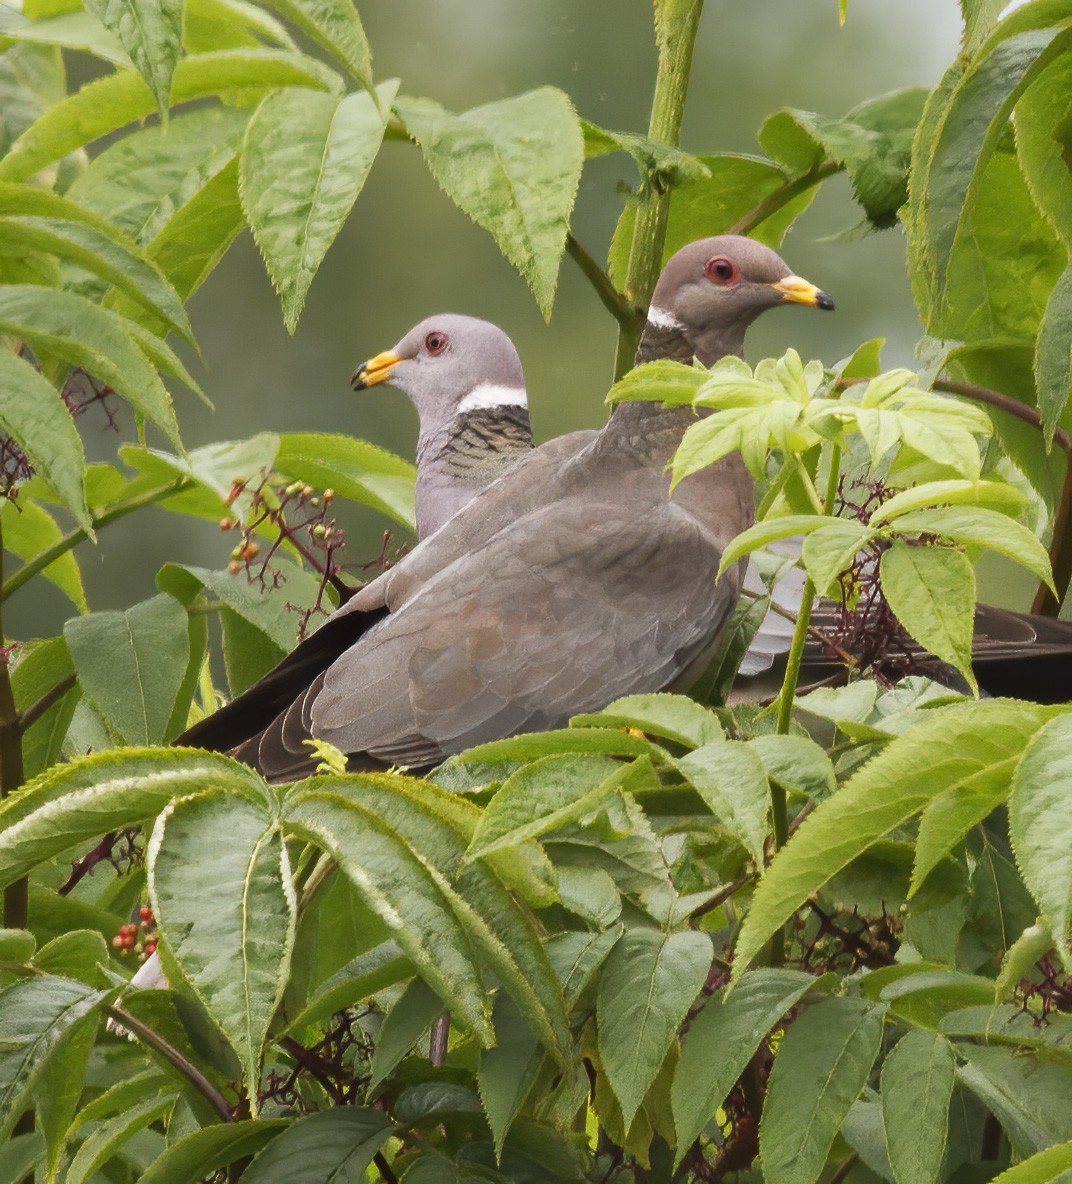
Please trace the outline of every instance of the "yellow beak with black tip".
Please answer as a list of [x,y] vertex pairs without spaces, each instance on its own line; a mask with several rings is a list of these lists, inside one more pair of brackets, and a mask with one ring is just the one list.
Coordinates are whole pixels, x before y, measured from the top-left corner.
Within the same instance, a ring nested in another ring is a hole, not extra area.
[[389,380],[394,367],[400,362],[404,360],[402,356],[391,351],[386,351],[376,355],[361,365],[354,374],[351,380],[351,386],[356,392]]
[[799,276],[791,275],[771,285],[775,290],[781,294],[783,301],[797,303],[825,310],[833,310],[835,306],[833,300],[824,292],[808,281]]

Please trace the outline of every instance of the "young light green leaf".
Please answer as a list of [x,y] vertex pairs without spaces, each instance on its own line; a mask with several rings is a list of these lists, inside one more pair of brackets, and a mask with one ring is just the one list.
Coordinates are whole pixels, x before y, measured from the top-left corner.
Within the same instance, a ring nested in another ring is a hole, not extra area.
[[1038,405],[1043,427],[1044,436],[1048,446],[1052,441],[1055,428],[1061,421],[1072,395],[1072,287],[1072,263],[1062,274],[1050,294],[1038,333],[1034,366],[1038,395]]
[[156,98],[162,119],[166,121],[172,78],[182,47],[183,0],[87,0],[86,6],[118,39]]
[[372,90],[372,66],[370,49],[355,5],[349,0],[267,0],[272,6],[336,58],[368,90]]
[[693,366],[667,359],[663,359],[643,364],[631,370],[612,387],[606,398],[608,405],[623,401],[644,400],[658,401],[669,406],[690,405],[707,378],[706,372]]
[[[89,83],[67,99],[50,107],[20,138],[0,163],[0,181],[23,181],[54,161],[112,131],[153,113],[156,100],[140,75],[130,71],[120,71]],[[246,94],[250,99],[276,87],[305,86],[320,90],[331,89],[333,75],[312,58],[291,52],[258,49],[222,51],[189,56],[178,63],[172,80],[172,104],[177,104],[213,94]]]
[[983,507],[929,509],[898,515],[891,527],[898,532],[940,535],[958,544],[989,549],[1002,554],[1025,567],[1051,586],[1052,576],[1048,554],[1034,533],[1006,514]]
[[747,744],[735,741],[721,740],[696,749],[677,762],[677,766],[715,816],[722,822],[760,867],[763,862],[763,849],[768,830],[769,788],[765,767],[757,751]]
[[[296,903],[287,852],[278,823],[254,802],[215,789],[171,804],[159,817],[147,848],[148,882],[154,913],[167,939],[167,951],[241,1059],[247,1082],[257,1083],[264,1040],[287,981],[296,923]],[[225,833],[226,845],[217,841]]]
[[578,120],[567,96],[556,88],[546,87],[479,107],[457,117],[429,99],[400,98],[395,105],[409,132],[418,142],[431,172],[447,194],[469,216],[493,235],[505,255],[524,276],[545,319],[549,319],[554,301],[558,271],[583,163],[583,138]]
[[456,1018],[471,1028],[484,1045],[491,1046],[493,1037],[484,988],[472,955],[469,937],[452,906],[453,889],[437,880],[404,839],[368,807],[321,788],[299,788],[289,793],[286,804],[288,828],[324,847],[329,852],[366,902],[391,928],[396,941]]
[[245,213],[281,301],[287,330],[294,332],[312,278],[358,197],[381,143],[398,81],[382,84],[373,95],[362,92],[339,96],[299,87],[276,90],[263,100],[248,125],[240,165],[240,193]]
[[821,803],[773,860],[757,888],[736,945],[735,977],[739,977],[769,937],[808,897],[875,842],[919,812],[931,800],[947,790],[963,786],[968,791],[1008,785],[1028,739],[1038,731],[1047,716],[1043,707],[1014,701],[990,700],[954,705],[928,715],[863,765],[834,795]]
[[301,1117],[260,1152],[242,1175],[247,1184],[311,1184],[315,1181],[346,1183],[361,1181],[378,1150],[396,1128],[382,1111],[373,1108],[352,1106],[331,1109]]
[[955,1057],[947,1040],[937,1033],[914,1030],[905,1035],[888,1055],[883,1063],[881,1081],[882,1112],[888,1153],[897,1184],[937,1184],[946,1146],[949,1109],[955,1078]]
[[771,1074],[759,1132],[761,1158],[765,1177],[789,1184],[812,1184],[820,1178],[834,1139],[848,1111],[862,1092],[880,1047],[885,1009],[858,998],[841,997],[824,1000],[804,1010],[788,1029],[779,1046]]
[[42,975],[21,979],[0,991],[0,1141],[6,1140],[49,1056],[61,1045],[65,1035],[83,1018],[108,996],[109,992],[97,990],[77,981],[56,975]]
[[466,856],[467,860],[479,859],[496,850],[515,845],[559,828],[595,810],[605,799],[618,790],[631,773],[633,766],[599,754],[563,754],[544,757],[520,769],[506,781],[481,815]]
[[264,782],[248,768],[225,756],[188,749],[123,750],[98,753],[56,766],[0,805],[0,885],[7,885],[37,865],[78,843],[93,839],[108,831],[144,822],[158,814],[173,797],[201,789],[205,783],[257,797],[264,793]]
[[1010,835],[1021,875],[1053,930],[1058,950],[1063,950],[1072,927],[1072,801],[1069,795],[1072,784],[1072,716],[1062,715],[1048,723],[1031,739],[1015,772],[1009,805]]
[[1023,1160],[994,1177],[993,1184],[1056,1184],[1066,1184],[1069,1174],[1072,1170],[1072,1141],[1067,1141],[1047,1148]]
[[975,576],[971,563],[961,550],[941,546],[910,546],[896,539],[881,556],[879,569],[884,597],[902,625],[917,642],[936,656],[956,667],[974,689],[977,685],[971,663],[975,593]]
[[713,712],[685,696],[666,693],[626,696],[613,701],[601,712],[571,717],[571,727],[632,728],[692,749],[724,738],[722,726]]
[[674,1075],[671,1098],[677,1137],[676,1164],[684,1157],[728,1095],[763,1039],[804,995],[818,986],[816,978],[791,969],[747,971],[731,994],[722,991],[710,999],[691,1023],[682,1043],[681,1057]]
[[102,382],[107,384],[161,429],[174,445],[181,448],[177,424],[169,395],[155,369],[132,339],[123,320],[116,314],[75,293],[28,284],[24,285],[0,285],[0,331],[25,339],[37,352],[55,355],[71,365],[81,367]]
[[161,594],[124,612],[97,613],[68,620],[64,632],[83,691],[92,698],[111,727],[129,744],[152,745],[166,740],[165,733],[189,657],[189,628],[186,610],[172,597]]
[[331,488],[340,496],[374,508],[412,529],[414,521],[413,506],[414,466],[407,461],[370,443],[347,436],[325,433],[286,433],[281,436],[275,467],[283,475],[306,482],[319,489]]
[[1037,962],[1054,947],[1052,932],[1046,923],[1036,923],[1025,928],[1018,938],[1009,946],[1002,961],[1000,972],[995,982],[994,993],[995,1002],[1000,1003],[1014,994],[1021,980],[1031,972]]
[[57,390],[27,361],[5,348],[0,348],[0,429],[18,442],[36,471],[87,531],[91,530],[91,519],[85,502],[84,481],[85,460],[81,439],[72,419]]
[[720,562],[719,574],[750,553],[774,541],[799,534],[804,535],[829,525],[829,519],[820,514],[808,515],[793,515],[775,516],[758,522],[737,536],[727,545]]
[[667,934],[654,930],[636,928],[628,930],[613,948],[601,971],[597,1001],[598,1046],[603,1068],[621,1106],[624,1125],[627,1130],[657,1074],[681,1024],[704,983],[711,964],[712,948],[708,935],[690,931]]
[[875,526],[894,521],[900,515],[930,506],[963,505],[991,506],[1010,511],[1018,511],[1023,507],[1025,499],[1023,494],[1011,484],[996,481],[951,479],[926,483],[896,494],[881,505],[871,516],[868,525]]
[[[0,507],[0,518],[2,522],[4,550],[25,561],[33,558],[60,540],[63,534],[54,517],[37,502],[24,498],[16,505],[8,498]],[[68,550],[42,570],[41,574],[59,587],[81,613],[89,612],[77,559]]]
[[768,777],[790,791],[807,796],[824,796],[835,788],[835,779],[832,761],[826,751],[814,740],[807,736],[768,734],[754,737],[749,743],[759,755]]
[[[129,67],[129,58],[118,40],[96,19],[86,11],[63,10],[71,5],[58,4],[54,13],[47,10],[34,12],[39,7],[31,1],[22,5],[22,16],[6,7],[0,15],[0,35],[13,41],[87,52],[120,68]],[[27,19],[34,15],[41,19]]]
[[861,522],[850,519],[835,519],[805,536],[802,551],[803,562],[820,595],[827,595],[838,576],[850,566],[858,553],[874,535],[874,531]]
[[151,1124],[162,1119],[174,1109],[178,1096],[174,1093],[140,1098],[122,1112],[97,1126],[79,1147],[70,1164],[65,1177],[65,1184],[85,1184],[105,1164],[119,1153],[127,1141]]
[[388,1012],[379,1031],[370,1069],[370,1089],[377,1088],[427,1032],[438,1017],[443,1014],[443,1002],[435,991],[418,976],[409,982]]
[[[24,713],[75,674],[67,646],[61,636],[38,642],[28,643],[19,648],[17,664],[12,668],[11,679],[16,708]],[[76,682],[35,720],[23,729],[22,743],[24,773],[27,779],[34,778],[60,758],[69,726],[82,692]],[[29,503],[22,508],[24,514]]]
[[291,1125],[294,1120],[287,1118],[262,1118],[211,1125],[195,1131],[169,1145],[140,1176],[139,1184],[174,1184],[179,1180],[199,1180],[219,1168],[243,1159],[253,1154]]

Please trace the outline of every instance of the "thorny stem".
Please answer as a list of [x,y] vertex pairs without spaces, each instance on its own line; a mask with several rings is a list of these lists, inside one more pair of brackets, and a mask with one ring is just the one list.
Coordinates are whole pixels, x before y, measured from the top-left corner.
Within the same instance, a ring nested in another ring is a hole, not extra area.
[[624,330],[634,330],[643,318],[643,312],[631,305],[617,290],[606,273],[572,233],[568,233],[566,241],[566,251],[574,260],[593,288],[603,304]]
[[116,1003],[103,1009],[108,1016],[133,1033],[142,1041],[162,1055],[209,1103],[224,1122],[233,1122],[232,1108],[223,1096],[199,1069],[189,1061],[161,1035]]
[[843,166],[835,160],[828,159],[819,163],[805,174],[771,193],[734,223],[726,233],[746,235],[768,218],[796,198],[825,179],[841,171]]
[[[677,148],[696,37],[704,0],[683,0],[676,7],[680,13],[656,21],[659,45],[658,69],[648,131],[649,138]],[[624,298],[631,306],[646,309],[659,274],[671,193],[668,185],[657,183],[659,179],[651,175],[644,184],[638,201],[624,284]],[[615,366],[615,379],[619,378],[633,366],[641,325],[635,323],[632,328],[620,327]]]
[[433,1066],[440,1067],[445,1063],[447,1051],[450,1022],[450,1015],[449,1011],[441,1014],[434,1022],[430,1034],[429,1061]]
[[[0,585],[0,601],[5,601],[34,576],[89,537],[89,530],[80,527],[68,533],[27,562]],[[91,527],[95,531],[137,510],[160,502],[168,497],[194,487],[193,479],[180,478],[163,486],[157,486],[91,519]]]

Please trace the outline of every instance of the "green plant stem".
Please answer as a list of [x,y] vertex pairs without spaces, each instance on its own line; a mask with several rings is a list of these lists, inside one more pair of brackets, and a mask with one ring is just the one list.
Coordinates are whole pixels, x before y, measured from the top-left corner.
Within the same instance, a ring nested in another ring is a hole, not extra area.
[[841,171],[843,166],[833,159],[827,159],[816,165],[806,173],[771,193],[735,222],[726,233],[745,235],[749,233],[764,221],[797,197],[827,178]]
[[642,323],[643,312],[629,304],[613,285],[609,277],[583,245],[570,232],[566,240],[566,251],[574,260],[593,288],[606,309],[613,315],[623,329],[632,330]]
[[[648,131],[649,138],[677,148],[697,31],[704,0],[679,0],[674,17],[667,16],[659,32],[658,69]],[[670,189],[649,179],[643,187],[637,207],[624,284],[624,298],[631,306],[646,310],[660,270],[669,209]],[[619,378],[632,367],[642,326],[636,323],[632,328],[620,327],[615,366],[615,379]]]
[[[89,537],[89,530],[80,527],[69,532],[26,563],[0,585],[0,602],[5,601],[33,577]],[[160,502],[173,495],[191,488],[196,484],[189,478],[179,478],[163,486],[156,486],[116,506],[93,518],[91,522],[92,530],[95,531],[137,510]]]
[[103,1009],[108,1016],[138,1037],[141,1041],[162,1055],[209,1103],[224,1122],[233,1122],[232,1109],[223,1096],[203,1073],[156,1031],[118,1005],[111,1005]]

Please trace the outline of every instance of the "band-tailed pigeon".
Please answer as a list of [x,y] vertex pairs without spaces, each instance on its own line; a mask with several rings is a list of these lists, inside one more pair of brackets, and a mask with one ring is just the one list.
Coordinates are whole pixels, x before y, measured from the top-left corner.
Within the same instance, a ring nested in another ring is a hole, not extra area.
[[489,322],[457,314],[443,314],[422,320],[390,350],[375,356],[358,368],[351,385],[358,390],[388,382],[409,396],[419,414],[415,495],[416,527],[419,540],[429,536],[533,446],[523,371],[514,343],[502,330]]
[[[715,582],[723,546],[753,520],[753,484],[737,454],[683,480],[671,494],[665,466],[696,412],[646,403],[619,404],[605,428],[584,441],[562,436],[529,453],[392,569],[362,589],[266,677],[181,737],[186,744],[231,750],[271,778],[283,779],[309,771],[308,738],[323,738],[350,756],[354,767],[427,767],[474,744],[524,730],[551,728],[627,693],[686,687],[703,671],[739,592],[741,573],[736,569]],[[790,302],[832,309],[830,297],[792,273],[775,252],[749,239],[725,235],[692,243],[671,257],[656,287],[637,360],[667,357],[708,363],[741,351],[747,326],[764,310]]]

